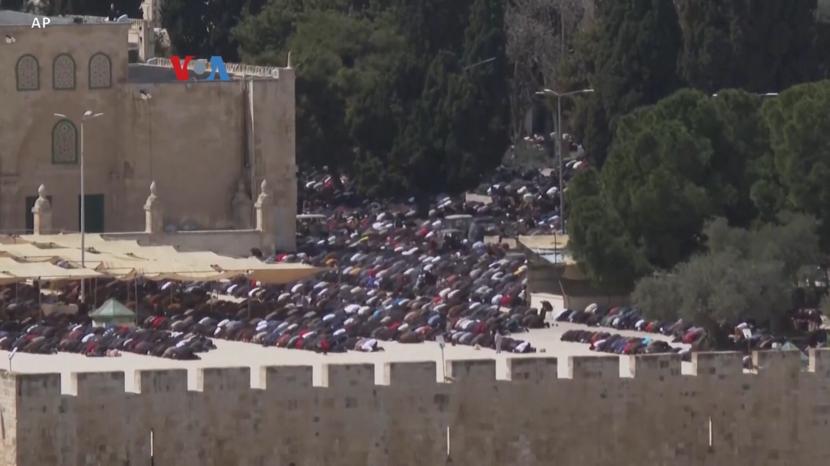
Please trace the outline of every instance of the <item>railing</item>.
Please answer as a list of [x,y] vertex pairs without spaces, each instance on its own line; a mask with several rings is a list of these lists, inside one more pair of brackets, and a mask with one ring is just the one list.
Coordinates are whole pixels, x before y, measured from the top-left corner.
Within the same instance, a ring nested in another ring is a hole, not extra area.
[[[264,77],[279,79],[280,71],[280,67],[247,65],[238,63],[226,63],[225,65],[228,72],[236,75]],[[146,64],[156,66],[172,68],[172,64],[168,58],[158,57],[147,59]],[[192,69],[195,63],[191,61],[188,66],[188,69]]]

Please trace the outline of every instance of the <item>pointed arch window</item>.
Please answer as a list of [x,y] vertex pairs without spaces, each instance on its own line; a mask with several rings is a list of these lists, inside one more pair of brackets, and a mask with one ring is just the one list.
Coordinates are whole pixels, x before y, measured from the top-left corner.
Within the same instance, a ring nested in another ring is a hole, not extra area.
[[53,63],[53,88],[57,90],[70,90],[75,89],[75,60],[68,54],[61,54],[56,56]]
[[96,89],[111,88],[111,73],[112,67],[110,58],[106,54],[99,52],[92,56],[89,61],[89,89]]
[[33,55],[27,54],[19,58],[16,65],[16,71],[17,91],[24,91],[39,90],[39,64],[37,59]]
[[53,128],[52,135],[52,164],[76,164],[78,160],[78,132],[76,127],[69,119],[62,119],[57,122]]

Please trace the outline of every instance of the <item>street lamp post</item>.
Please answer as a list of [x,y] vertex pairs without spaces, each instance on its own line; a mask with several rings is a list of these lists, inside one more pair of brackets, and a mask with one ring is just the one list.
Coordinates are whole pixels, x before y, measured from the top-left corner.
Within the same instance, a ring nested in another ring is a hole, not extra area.
[[[80,134],[80,222],[81,244],[81,268],[85,268],[85,178],[84,155],[84,125],[85,121],[99,117],[104,113],[95,113],[91,110],[87,110],[81,115]],[[85,281],[82,276],[80,293],[79,297],[81,302],[85,302]],[[54,112],[54,116],[61,119],[69,119],[66,115]]]
[[558,191],[560,203],[560,209],[559,213],[560,221],[560,227],[563,234],[565,233],[565,215],[564,210],[565,206],[564,193],[564,181],[563,174],[564,170],[563,149],[562,115],[561,104],[562,98],[587,93],[593,93],[594,89],[590,88],[566,92],[559,92],[546,88],[541,91],[536,92],[536,95],[551,96],[555,97],[557,101],[557,132],[558,172],[559,179],[558,182]]

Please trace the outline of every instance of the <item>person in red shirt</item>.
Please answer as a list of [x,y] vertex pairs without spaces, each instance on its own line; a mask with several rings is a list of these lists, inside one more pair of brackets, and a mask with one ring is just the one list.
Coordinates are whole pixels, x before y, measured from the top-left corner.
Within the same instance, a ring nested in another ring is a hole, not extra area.
[[319,343],[319,347],[321,351],[324,355],[326,355],[330,349],[330,343],[327,337],[323,336],[320,340]]

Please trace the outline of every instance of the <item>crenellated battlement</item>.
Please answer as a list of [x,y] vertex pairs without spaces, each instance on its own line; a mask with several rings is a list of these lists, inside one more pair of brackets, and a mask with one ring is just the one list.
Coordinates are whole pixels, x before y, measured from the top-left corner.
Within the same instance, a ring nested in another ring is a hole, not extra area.
[[741,353],[735,352],[709,352],[705,353],[692,353],[692,373],[697,376],[722,378],[742,373],[743,369],[742,361],[743,357]]
[[576,380],[583,379],[591,380],[600,379],[615,379],[619,378],[620,364],[620,360],[618,356],[610,356],[587,357],[573,357],[569,359],[567,369],[567,378]]
[[[496,360],[450,360],[442,370],[434,361],[396,362],[376,366],[372,364],[342,364],[215,368],[136,371],[127,378],[124,372],[33,374],[0,372],[0,408],[6,464],[74,464],[127,464],[149,455],[149,437],[153,435],[155,464],[205,465],[240,464],[383,464],[410,465],[442,463],[449,447],[455,464],[501,465],[522,457],[522,464],[607,464],[615,457],[622,464],[691,465],[714,464],[816,464],[815,459],[830,456],[830,446],[820,440],[830,435],[830,350],[810,351],[809,367],[803,370],[800,353],[776,351],[753,353],[754,371],[743,371],[741,353],[694,353],[690,371],[682,371],[679,355],[626,355],[627,365],[618,356],[574,357],[562,362],[567,372],[559,377],[559,360],[554,357],[520,357]],[[586,440],[603,438],[603,448],[591,447]],[[506,376],[497,378],[497,362],[505,364]]]
[[337,390],[345,390],[366,389],[375,385],[375,367],[371,364],[328,364],[323,366],[321,386]]
[[[251,367],[195,368],[195,384],[189,386],[187,369],[140,370],[134,371],[133,383],[126,383],[125,372],[13,373],[0,369],[0,378],[15,381],[19,397],[36,397],[66,395],[80,397],[96,397],[128,393],[139,395],[178,392],[220,392],[259,389],[268,391],[295,390],[318,388],[358,390],[384,386],[427,387],[441,382],[437,364],[432,361],[419,362],[395,362],[382,364],[381,379],[376,382],[375,364],[324,364],[321,368],[320,384],[313,384],[314,366],[259,366],[260,386],[251,383]],[[830,349],[810,350],[808,367],[804,367],[797,351],[774,351],[754,352],[752,356],[755,371],[745,371],[742,367],[742,354],[734,352],[693,353],[690,375],[682,374],[680,355],[663,354],[627,356],[629,373],[620,376],[620,356],[575,356],[566,359],[567,376],[559,378],[559,359],[554,357],[526,357],[506,359],[507,372],[505,381],[519,383],[554,384],[561,380],[581,380],[615,382],[628,378],[658,381],[671,378],[712,377],[724,378],[742,375],[773,377],[821,376],[830,378]],[[446,362],[446,383],[496,383],[496,360],[480,359],[476,360],[450,360]],[[69,387],[62,394],[61,386]]]
[[515,383],[535,383],[539,384],[550,383],[554,381],[558,378],[558,360],[554,357],[547,357],[545,358],[513,358],[507,360],[508,373],[508,380]]
[[682,361],[680,356],[675,354],[656,354],[652,355],[629,356],[629,364],[630,376],[636,378],[644,378],[662,381],[667,378],[681,376],[681,371]]
[[159,394],[181,392],[187,391],[188,387],[188,378],[187,371],[182,369],[175,369],[171,370],[151,370],[135,371],[134,381],[135,380],[134,392],[140,394]]

